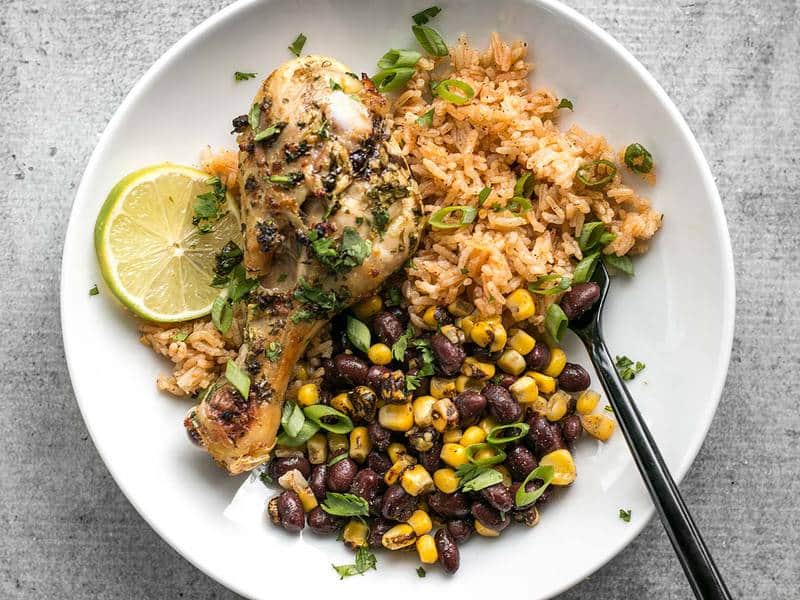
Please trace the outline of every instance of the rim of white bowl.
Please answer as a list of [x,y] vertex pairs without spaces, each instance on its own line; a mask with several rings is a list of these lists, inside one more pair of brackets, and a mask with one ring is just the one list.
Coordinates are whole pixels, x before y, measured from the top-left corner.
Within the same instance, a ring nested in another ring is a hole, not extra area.
[[[681,113],[660,85],[644,66],[619,42],[599,26],[575,10],[556,0],[522,0],[530,4],[538,4],[554,11],[604,43],[615,53],[637,74],[666,110],[673,124],[690,147],[692,158],[700,167],[705,191],[711,198],[714,224],[722,244],[722,284],[723,288],[722,331],[724,358],[714,376],[713,387],[713,402],[708,405],[704,414],[702,435],[695,436],[684,459],[672,475],[678,484],[683,480],[705,440],[722,395],[731,356],[735,319],[735,275],[732,249],[723,206],[711,170],[697,141]],[[196,559],[192,549],[185,547],[152,521],[134,500],[124,480],[111,466],[103,450],[97,445],[95,435],[89,423],[73,375],[76,368],[70,357],[72,344],[68,337],[65,324],[68,319],[65,309],[65,256],[72,251],[76,225],[74,218],[78,199],[84,195],[87,175],[94,170],[112,134],[127,111],[147,90],[151,82],[160,72],[164,66],[173,60],[184,50],[229,16],[249,6],[271,0],[237,0],[197,25],[162,54],[134,85],[109,121],[87,163],[73,202],[65,238],[60,279],[60,311],[64,349],[70,379],[82,417],[96,449],[115,482],[132,506],[151,528],[178,553],[198,569],[232,591],[248,598],[253,598],[225,573],[220,572]],[[653,516],[656,508],[649,503],[644,518],[631,525],[608,553],[574,572],[569,581],[554,590],[550,597],[562,593],[601,568],[634,540]]]

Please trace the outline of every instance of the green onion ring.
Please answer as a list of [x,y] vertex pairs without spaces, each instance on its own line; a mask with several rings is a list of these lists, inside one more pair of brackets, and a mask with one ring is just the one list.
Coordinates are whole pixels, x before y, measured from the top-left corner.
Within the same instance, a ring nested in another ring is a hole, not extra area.
[[[331,432],[340,434],[347,433],[353,430],[353,424],[350,418],[343,413],[327,405],[317,404],[305,408],[304,413],[306,417],[315,423],[321,428]],[[328,419],[332,417],[337,421],[331,424],[322,419]]]
[[520,196],[516,196],[509,200],[506,205],[506,209],[510,212],[517,215],[521,215],[525,211],[531,210],[532,206],[531,202],[527,198]]
[[413,50],[394,49],[390,49],[378,60],[377,64],[378,70],[385,70],[394,69],[402,67],[414,67],[421,57],[421,54]]
[[[491,444],[502,444],[514,441],[523,438],[528,433],[530,426],[524,422],[515,423],[494,426],[487,436],[486,440]],[[497,437],[497,434],[505,430],[510,430],[517,430],[516,434],[509,435],[502,437]]]
[[[515,495],[515,504],[517,508],[522,508],[535,502],[545,491],[552,481],[555,475],[555,471],[553,467],[549,465],[541,465],[529,473],[518,489]],[[534,479],[541,479],[545,483],[531,492],[526,491],[527,484]]]
[[[477,209],[471,206],[457,205],[453,205],[440,208],[429,217],[429,225],[435,229],[454,229],[468,224],[473,222],[477,215]],[[445,222],[444,219],[451,213],[461,211],[461,217],[459,221],[455,222]]]
[[[435,92],[439,97],[456,105],[463,105],[474,97],[475,93],[472,87],[463,81],[452,79],[448,79],[442,81],[437,84]],[[454,88],[461,91],[463,95],[452,92],[450,88]]]
[[[611,162],[604,159],[599,159],[583,165],[576,170],[576,179],[587,188],[591,190],[597,190],[601,189],[611,182],[616,174],[617,170],[616,166]],[[602,168],[605,174],[597,178],[598,168]]]
[[384,93],[398,90],[410,80],[414,73],[414,69],[410,67],[400,67],[396,68],[382,70],[371,78],[379,92]]
[[524,198],[530,198],[533,192],[535,181],[531,172],[526,172],[515,182],[514,192],[514,196],[520,196]]
[[560,342],[568,325],[568,319],[562,309],[558,304],[552,304],[548,306],[545,315],[545,328],[556,341]]
[[584,257],[576,266],[573,274],[572,283],[575,284],[583,283],[591,279],[596,267],[601,252],[597,251]]
[[[472,463],[479,466],[489,466],[501,463],[506,459],[507,455],[503,450],[489,443],[479,443],[477,444],[472,444],[466,448],[466,453],[469,460]],[[474,457],[478,452],[488,448],[495,450],[498,454],[495,456],[483,459],[476,460]]]
[[305,443],[315,434],[319,431],[320,427],[318,424],[307,419],[303,424],[300,430],[296,436],[291,437],[285,432],[281,433],[278,437],[276,442],[278,445],[290,447],[298,447]]

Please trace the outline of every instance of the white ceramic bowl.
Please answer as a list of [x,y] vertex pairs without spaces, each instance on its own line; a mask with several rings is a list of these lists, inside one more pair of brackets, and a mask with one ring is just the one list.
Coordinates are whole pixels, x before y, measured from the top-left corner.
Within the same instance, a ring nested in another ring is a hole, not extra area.
[[[92,244],[92,227],[105,195],[121,175],[161,160],[196,164],[201,146],[231,147],[230,118],[246,111],[259,80],[234,84],[233,70],[258,71],[259,79],[288,58],[287,46],[301,30],[309,37],[305,52],[332,54],[358,71],[373,72],[376,59],[389,47],[414,47],[409,18],[431,0],[398,0],[368,3],[354,0],[240,1],[215,15],[176,44],[140,80],[113,117],[92,156],[77,194],[65,242],[61,288],[64,345],[75,392],[92,438],[117,483],[144,518],[170,544],[204,572],[245,596],[262,599],[298,592],[309,597],[344,598],[355,594],[385,599],[432,598],[457,591],[460,598],[487,598],[496,590],[513,590],[513,596],[532,599],[552,596],[590,574],[631,541],[654,511],[619,433],[607,445],[585,439],[575,453],[579,476],[574,486],[543,510],[541,522],[533,531],[514,526],[498,540],[474,539],[461,548],[461,570],[451,579],[432,566],[424,580],[417,578],[413,554],[380,554],[378,571],[339,582],[329,564],[350,562],[353,555],[332,539],[287,535],[264,521],[263,505],[270,492],[260,485],[245,485],[231,502],[245,478],[230,478],[187,442],[181,423],[188,404],[157,392],[153,378],[168,366],[138,343],[133,320],[117,307],[104,287],[96,298],[86,293],[100,278]],[[608,35],[575,12],[553,1],[495,0],[491,2],[444,0],[435,24],[451,43],[463,31],[478,45],[486,45],[490,30],[529,41],[537,68],[532,80],[575,102],[574,119],[591,131],[603,132],[616,147],[638,140],[651,150],[658,164],[658,186],[644,191],[667,217],[648,254],[636,261],[636,278],[614,280],[604,320],[611,353],[625,354],[647,363],[647,368],[630,386],[674,475],[679,479],[686,473],[706,434],[723,386],[731,347],[734,313],[734,284],[730,243],[718,193],[699,147],[673,104],[645,69]],[[567,354],[589,365],[584,351],[571,333],[566,343]],[[618,519],[619,508],[633,509],[630,524]]]

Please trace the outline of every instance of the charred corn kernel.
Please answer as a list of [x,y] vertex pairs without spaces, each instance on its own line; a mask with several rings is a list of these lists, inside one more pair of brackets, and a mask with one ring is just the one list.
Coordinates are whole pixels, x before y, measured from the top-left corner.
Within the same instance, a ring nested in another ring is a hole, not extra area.
[[423,495],[434,490],[434,483],[432,478],[428,471],[421,465],[417,464],[406,469],[403,473],[401,479],[401,485],[406,492],[413,496]]
[[522,355],[526,355],[532,351],[536,343],[533,337],[521,329],[512,329],[508,331],[509,339],[508,337],[507,345],[518,352]]
[[513,349],[508,349],[503,352],[497,360],[497,364],[504,372],[514,375],[519,375],[525,370],[526,364],[524,357],[517,351]]
[[499,352],[505,347],[507,340],[507,333],[505,327],[499,321],[492,324],[493,332],[493,340],[488,349],[492,352]]
[[448,339],[451,343],[456,344],[463,344],[465,341],[465,336],[463,332],[459,329],[453,325],[448,324],[443,326],[439,329],[440,333]]
[[443,433],[442,438],[443,443],[460,443],[463,433],[461,429],[451,429]]
[[460,484],[460,480],[453,469],[449,468],[443,468],[435,471],[433,475],[434,485],[441,491],[448,494],[457,491]]
[[484,442],[487,434],[481,427],[472,425],[466,429],[460,439],[460,444],[466,447],[475,444]]
[[475,462],[493,458],[497,456],[497,451],[493,448],[487,447],[482,449],[475,453],[473,459],[474,457]]
[[353,415],[353,404],[349,398],[347,393],[341,393],[336,395],[331,399],[330,404],[332,407],[348,415]]
[[438,558],[438,552],[435,541],[433,536],[426,534],[418,537],[415,543],[420,562],[424,564],[432,564],[437,562]]
[[432,329],[436,329],[438,325],[436,315],[438,307],[432,306],[424,311],[422,319],[423,323]]
[[377,314],[383,308],[383,302],[379,295],[374,295],[353,306],[353,311],[358,318],[362,321],[366,321]]
[[455,320],[454,324],[463,331],[466,336],[470,336],[472,328],[474,327],[475,321],[472,316],[465,316]]
[[440,453],[441,460],[451,467],[456,468],[468,462],[468,458],[466,452],[466,448],[459,444],[449,443],[451,444],[444,444]]
[[519,404],[528,404],[534,402],[538,397],[538,387],[534,379],[528,376],[524,376],[516,380],[508,389]]
[[500,464],[501,465],[496,465],[492,468],[500,473],[503,478],[502,482],[505,486],[510,487],[513,481],[510,472],[504,465]]
[[472,327],[469,333],[470,339],[476,344],[481,347],[486,347],[493,343],[494,337],[493,324],[487,321],[479,321]]
[[552,377],[558,377],[563,370],[566,363],[566,355],[561,348],[552,348],[550,351],[551,358],[549,363],[543,371],[545,375]]
[[553,485],[563,486],[571,484],[575,480],[576,474],[576,467],[571,453],[565,449],[560,449],[549,453],[542,457],[539,462],[539,466],[552,466],[554,470],[554,477],[552,481]]
[[277,445],[274,450],[272,454],[277,458],[291,457],[296,456],[302,456],[304,453],[302,446],[298,447],[292,447]]
[[301,386],[298,391],[297,399],[299,405],[305,407],[319,403],[319,390],[316,384],[312,383],[308,383]]
[[596,392],[592,390],[586,390],[578,396],[576,403],[576,411],[583,415],[588,415],[594,410],[600,399],[600,395]]
[[456,392],[461,393],[467,390],[473,390],[480,391],[483,386],[480,382],[473,379],[464,375],[459,375],[455,380],[455,384]]
[[583,415],[580,417],[583,428],[588,434],[603,442],[608,441],[613,433],[615,428],[615,424],[614,420],[602,414],[596,415]]
[[404,455],[408,455],[408,451],[405,445],[397,442],[394,442],[389,445],[387,449],[387,453],[390,459],[393,463],[399,460],[400,457]]
[[475,532],[482,536],[487,537],[497,537],[501,534],[496,530],[492,529],[486,526],[476,519],[474,523]]
[[432,424],[435,429],[441,433],[453,428],[457,427],[459,416],[458,411],[453,401],[448,398],[442,398],[434,403],[432,410]]
[[328,452],[326,436],[322,433],[318,432],[307,441],[307,449],[308,459],[311,464],[322,464],[326,462]]
[[524,375],[531,377],[536,382],[539,393],[550,394],[556,390],[556,380],[552,377],[545,374],[534,371],[529,371]]
[[317,500],[306,479],[298,469],[292,469],[281,476],[278,480],[279,485],[285,489],[294,491],[298,496],[303,507],[304,512],[309,512],[318,506]]
[[334,456],[347,451],[349,442],[347,434],[339,434],[331,432],[327,432],[329,455]]
[[405,471],[415,463],[417,460],[409,455],[401,455],[398,459],[387,471],[384,476],[384,480],[387,485],[392,485],[398,482]]
[[492,417],[485,417],[478,423],[478,427],[480,427],[485,432],[487,436],[492,429],[498,425],[497,421]]
[[471,314],[475,309],[474,305],[469,302],[462,299],[460,299],[450,303],[447,307],[448,311],[453,315],[457,317],[465,317]]
[[313,492],[310,487],[307,487],[297,492],[299,498],[303,507],[304,512],[309,512],[318,506],[318,502]]
[[301,364],[297,364],[294,368],[293,374],[295,380],[303,380],[308,378],[308,372],[306,368]]
[[542,415],[546,414],[547,408],[547,397],[540,396],[535,400],[529,404],[530,408],[535,412]]
[[350,433],[350,446],[349,453],[350,457],[358,463],[362,463],[366,460],[367,456],[372,449],[372,443],[367,428],[363,426],[357,426]]
[[387,404],[381,407],[378,412],[378,421],[380,425],[389,430],[403,432],[410,430],[414,424],[413,411],[411,403],[406,403],[402,404]]
[[546,417],[549,421],[554,422],[558,421],[565,416],[571,398],[566,392],[558,391],[551,395],[547,402],[545,414]]
[[407,547],[414,544],[416,540],[416,535],[412,527],[407,524],[398,524],[387,531],[382,538],[382,545],[389,550],[396,550]]
[[495,374],[495,364],[479,362],[475,357],[467,357],[462,364],[461,371],[465,376],[484,381],[491,379]]
[[345,544],[350,548],[355,549],[367,546],[367,538],[369,534],[369,527],[365,522],[359,519],[352,519],[344,526],[342,533],[342,537]]
[[449,379],[438,377],[432,377],[430,384],[430,395],[438,399],[454,396],[455,394],[455,382],[453,379]]
[[432,527],[432,522],[430,516],[426,511],[417,509],[406,522],[412,526],[416,535],[421,536],[431,531]]
[[526,289],[520,288],[509,295],[506,299],[506,305],[509,310],[514,321],[522,321],[535,315],[535,302],[532,294]]
[[392,353],[390,347],[382,343],[375,343],[368,350],[367,355],[369,359],[373,364],[382,366],[389,364],[392,360]]
[[432,421],[432,408],[437,399],[432,396],[426,395],[417,397],[413,402],[413,414],[415,424],[420,427],[427,427],[431,425]]

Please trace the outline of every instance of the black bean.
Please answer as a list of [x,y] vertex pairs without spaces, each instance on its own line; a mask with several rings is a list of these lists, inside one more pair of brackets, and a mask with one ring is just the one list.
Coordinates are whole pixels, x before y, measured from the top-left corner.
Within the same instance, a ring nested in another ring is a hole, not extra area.
[[500,376],[498,384],[503,387],[507,389],[511,387],[515,383],[517,379],[512,375],[508,374],[504,374]]
[[572,414],[561,419],[560,424],[563,439],[568,445],[572,446],[582,433],[582,427],[579,416]]
[[374,450],[367,456],[367,463],[368,467],[377,473],[382,476],[392,467],[392,463],[388,456],[382,452]]
[[532,471],[538,466],[536,458],[528,448],[522,445],[517,445],[507,451],[507,458],[505,462],[512,476],[516,480],[522,480]]
[[466,357],[466,353],[462,346],[453,343],[441,333],[435,333],[431,339],[431,348],[434,354],[439,369],[444,376],[451,377],[459,373],[462,365]]
[[489,384],[483,388],[482,392],[486,399],[489,407],[490,414],[501,424],[506,424],[518,421],[522,416],[522,409],[518,402],[514,399],[506,388],[493,384]]
[[487,399],[479,392],[475,390],[467,390],[457,395],[454,400],[459,416],[460,426],[465,427],[475,423],[479,419],[486,407],[487,403]]
[[325,497],[327,489],[326,483],[328,467],[324,464],[319,464],[314,467],[308,480],[308,482],[317,500],[321,501]]
[[503,483],[498,483],[496,484],[480,490],[480,494],[484,500],[500,512],[506,512],[512,509],[514,505],[513,499],[508,488]]
[[391,347],[404,333],[404,327],[400,320],[395,315],[388,311],[384,311],[377,314],[372,321],[372,330],[378,340],[383,343]]
[[372,521],[370,528],[368,539],[368,546],[375,548],[382,548],[382,537],[394,524],[391,522],[380,517],[378,517]]
[[428,504],[431,510],[445,518],[464,518],[469,514],[470,508],[468,497],[464,493],[458,492],[450,494],[446,494],[438,490],[436,490],[427,497]]
[[358,472],[350,488],[350,492],[365,499],[365,500],[370,501],[380,495],[383,490],[384,484],[383,478],[371,469],[365,468]]
[[279,477],[292,470],[297,469],[305,478],[309,477],[311,470],[311,466],[307,458],[303,456],[291,456],[276,458],[271,461],[268,468],[268,472],[271,478],[276,481]]
[[348,492],[353,482],[358,471],[358,466],[351,458],[345,458],[328,467],[326,481],[327,490],[341,493]]
[[387,449],[391,442],[391,432],[383,427],[376,421],[368,425],[368,434],[374,448],[382,451]]
[[571,321],[578,318],[591,308],[597,301],[600,296],[600,288],[598,284],[593,282],[588,282],[575,285],[561,297],[560,305],[567,318]]
[[400,307],[393,307],[389,309],[389,312],[399,320],[403,326],[405,328],[409,321],[408,311]]
[[556,450],[565,448],[564,442],[560,428],[557,423],[552,423],[543,416],[536,413],[528,422],[530,428],[526,438],[539,457]]
[[542,342],[537,342],[532,351],[525,356],[526,364],[529,369],[536,371],[542,371],[549,365],[551,358],[551,354],[548,346]]
[[278,504],[278,510],[282,527],[291,532],[299,532],[304,528],[305,522],[305,516],[301,502],[298,495],[293,490],[286,490],[279,495]]
[[472,525],[468,519],[455,519],[447,522],[446,527],[448,531],[452,536],[454,538],[455,542],[460,544],[466,542],[471,536],[473,529]]
[[310,511],[307,515],[307,523],[310,529],[315,533],[319,535],[328,535],[338,530],[345,522],[345,518],[332,515],[324,511],[321,507],[317,506]]
[[417,498],[409,494],[399,485],[393,484],[384,492],[381,515],[386,519],[403,522],[407,521],[413,513],[417,506]]
[[451,574],[456,572],[460,565],[460,554],[456,543],[452,535],[447,528],[442,528],[437,531],[434,537],[438,554],[438,560],[441,566],[446,573]]
[[366,385],[369,366],[366,361],[353,355],[344,354],[339,354],[334,357],[334,364],[335,374],[350,385],[356,386],[359,385]]
[[443,444],[441,437],[440,435],[435,441],[434,439],[433,447],[429,450],[419,453],[419,463],[430,473],[432,473],[439,468],[440,456]]
[[470,510],[472,516],[484,526],[492,530],[499,532],[506,528],[510,523],[510,518],[494,508],[483,502],[477,501],[472,503]]
[[583,391],[589,388],[591,381],[590,375],[585,368],[578,364],[572,363],[566,363],[561,373],[558,378],[559,387],[564,390],[570,392],[578,392]]
[[378,390],[379,388],[381,375],[390,371],[387,367],[380,365],[373,365],[369,367],[367,374],[367,385],[374,390]]

